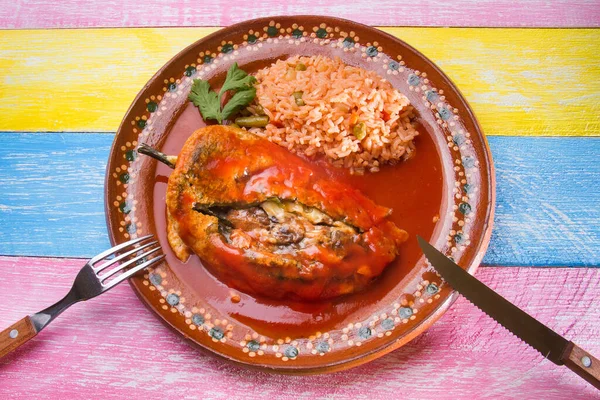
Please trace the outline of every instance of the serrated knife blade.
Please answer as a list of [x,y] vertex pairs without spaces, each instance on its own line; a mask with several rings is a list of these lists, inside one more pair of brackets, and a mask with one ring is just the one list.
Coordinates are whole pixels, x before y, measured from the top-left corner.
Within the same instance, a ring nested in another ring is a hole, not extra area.
[[431,264],[439,274],[451,287],[484,312],[526,343],[537,350],[546,358],[558,365],[566,365],[600,390],[600,362],[592,356],[505,299],[452,261],[421,237],[417,236],[420,247]]

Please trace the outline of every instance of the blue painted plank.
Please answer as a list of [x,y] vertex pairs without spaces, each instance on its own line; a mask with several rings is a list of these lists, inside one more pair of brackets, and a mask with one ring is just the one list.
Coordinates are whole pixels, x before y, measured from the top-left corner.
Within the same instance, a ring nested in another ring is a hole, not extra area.
[[[493,265],[552,266],[600,266],[600,138],[574,138],[506,137],[493,136],[489,138],[497,173],[497,209],[492,241],[484,262]],[[46,133],[0,133],[0,236],[0,255],[89,257],[109,246],[103,212],[103,182],[107,157],[113,138],[112,134]]]
[[103,184],[107,159],[114,135],[109,134],[33,133],[0,133],[0,255],[60,256],[89,257],[110,246],[105,221],[103,203]]
[[576,137],[572,138],[558,137],[488,137],[496,169],[497,187],[497,202],[495,224],[489,249],[483,262],[490,264],[534,266],[600,266],[600,137]]

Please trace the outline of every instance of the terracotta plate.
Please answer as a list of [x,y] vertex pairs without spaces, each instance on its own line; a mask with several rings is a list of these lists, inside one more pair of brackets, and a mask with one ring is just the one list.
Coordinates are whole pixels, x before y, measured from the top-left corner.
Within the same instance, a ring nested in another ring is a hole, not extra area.
[[[187,339],[230,360],[283,372],[308,373],[338,370],[369,361],[403,345],[427,328],[445,312],[456,296],[440,279],[421,255],[415,237],[419,233],[470,272],[475,271],[488,245],[494,211],[494,179],[492,161],[486,141],[468,105],[455,86],[433,63],[407,44],[376,29],[341,19],[313,16],[295,16],[259,19],[238,24],[221,30],[191,45],[173,58],[143,88],[127,113],[117,133],[109,159],[106,180],[106,213],[110,237],[113,244],[149,233],[157,235],[167,255],[165,263],[130,281],[140,298],[164,321]],[[165,190],[170,169],[136,153],[138,143],[145,142],[171,154],[177,154],[186,138],[203,124],[199,111],[186,100],[194,78],[209,79],[214,88],[221,83],[229,66],[235,61],[245,70],[252,73],[278,59],[298,54],[339,57],[347,63],[377,72],[408,97],[416,110],[419,135],[416,140],[416,156],[407,161],[361,177],[351,176],[332,167],[332,174],[353,184],[378,203],[393,208],[393,220],[410,234],[410,239],[402,245],[400,257],[365,292],[322,303],[307,304],[260,299],[228,288],[209,273],[195,256],[184,265],[170,251],[165,232]]]

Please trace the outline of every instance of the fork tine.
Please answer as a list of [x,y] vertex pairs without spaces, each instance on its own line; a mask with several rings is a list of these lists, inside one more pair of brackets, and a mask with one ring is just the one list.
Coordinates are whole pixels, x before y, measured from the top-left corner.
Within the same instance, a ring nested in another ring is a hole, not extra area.
[[98,261],[105,258],[118,251],[145,240],[154,237],[150,234],[136,239],[131,240],[113,247],[97,255],[90,260],[88,263],[93,264]]
[[142,250],[143,249],[156,244],[159,242],[157,241],[153,241],[151,242],[135,248],[114,258],[98,267],[93,267],[95,272],[98,273],[117,262],[133,254]]
[[136,262],[156,252],[161,250],[160,246],[155,248],[133,258],[122,264],[115,267],[102,276],[98,278],[102,282],[106,281],[107,279],[119,271],[124,269],[132,265]]
[[127,279],[135,274],[140,271],[158,262],[163,260],[166,256],[164,254],[159,256],[145,262],[128,270],[128,271],[121,275],[117,277],[108,284],[104,286],[106,288],[103,290],[107,290],[113,287],[119,283]]

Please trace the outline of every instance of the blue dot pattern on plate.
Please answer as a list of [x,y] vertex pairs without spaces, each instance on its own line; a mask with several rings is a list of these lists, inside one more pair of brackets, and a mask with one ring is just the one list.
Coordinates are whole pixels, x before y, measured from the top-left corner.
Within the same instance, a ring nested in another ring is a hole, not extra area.
[[400,65],[399,64],[398,62],[394,61],[390,61],[390,63],[388,65],[391,70],[395,71],[399,70]]
[[462,202],[458,207],[459,212],[460,212],[464,215],[468,214],[471,210],[471,206],[467,203],[466,202]]
[[278,29],[274,26],[270,26],[267,28],[267,32],[268,36],[273,37],[277,35],[278,31]]
[[126,225],[126,229],[129,234],[133,234],[136,233],[137,229],[137,226],[133,223],[128,223],[130,224]]
[[426,288],[426,292],[431,295],[435,294],[439,291],[439,287],[434,283],[430,283]]
[[210,64],[212,62],[213,58],[209,55],[205,55],[203,58],[203,62],[206,64]]
[[137,157],[137,152],[134,150],[128,150],[125,154],[125,158],[129,161],[134,161]]
[[248,35],[247,41],[249,44],[253,44],[257,42],[258,38],[253,34],[249,34],[251,35]]
[[175,305],[179,304],[180,299],[178,295],[174,293],[170,293],[166,298],[167,303],[172,306],[177,306]]
[[248,342],[246,347],[251,351],[253,351],[255,352],[259,350],[260,346],[259,342],[256,341],[256,340],[252,340]]
[[152,273],[149,275],[149,279],[151,283],[155,286],[157,286],[161,284],[162,282],[162,277],[157,273]]
[[377,48],[374,46],[369,46],[366,50],[366,52],[367,56],[372,57],[373,57],[377,56],[379,52]]
[[221,52],[225,54],[231,53],[234,49],[234,47],[232,44],[228,43],[224,45],[223,45],[221,49]]
[[454,235],[454,239],[457,244],[459,244],[463,242],[464,240],[463,235],[459,233],[458,233]]
[[129,177],[130,177],[128,173],[126,172],[119,175],[119,180],[120,182],[125,184],[129,182]]
[[445,121],[446,120],[447,120],[451,117],[452,113],[446,108],[443,107],[438,110],[438,114],[439,113],[441,119]]
[[286,348],[284,352],[285,356],[289,358],[294,358],[298,356],[299,352],[297,348],[292,346],[290,346]]
[[453,142],[458,146],[459,146],[465,143],[465,138],[463,134],[458,133],[453,136]]
[[355,43],[354,39],[350,37],[345,37],[342,43],[345,48],[350,48],[354,46],[355,44]]
[[437,93],[433,91],[427,91],[426,96],[427,100],[432,103],[433,103],[439,99],[439,97]]
[[147,257],[144,257],[136,261],[136,265],[140,265],[148,261]]
[[471,185],[467,183],[463,185],[463,191],[468,194],[472,189],[472,185]]
[[417,75],[413,74],[411,74],[408,79],[408,81],[409,85],[414,86],[415,86],[419,85],[420,81],[420,79]]
[[303,36],[303,32],[299,29],[298,30],[297,28],[293,30],[291,34],[295,39],[298,39],[302,37]]
[[462,161],[465,168],[471,168],[474,166],[475,162],[473,158],[469,156],[465,156]]
[[371,329],[368,327],[361,327],[358,332],[358,336],[362,339],[368,339],[370,336],[371,338],[372,333]]
[[155,112],[158,108],[158,106],[156,102],[152,101],[147,104],[147,110],[151,113]]
[[217,327],[213,327],[209,332],[209,335],[215,339],[218,340],[222,339],[224,337],[224,333],[222,329]]
[[381,323],[381,325],[384,329],[389,330],[393,329],[395,325],[393,319],[389,318],[385,318]]
[[322,28],[321,28],[317,30],[316,35],[319,38],[323,39],[327,37],[327,33],[326,29]]
[[193,66],[188,66],[185,71],[184,74],[188,77],[192,76],[196,71],[196,68]]
[[318,342],[315,347],[318,352],[321,353],[325,353],[329,351],[330,349],[330,344],[324,341],[320,341],[322,342]]
[[171,92],[172,92],[176,91],[177,87],[178,86],[174,83],[170,83],[168,86],[168,90]]
[[129,214],[131,211],[131,205],[126,201],[122,202],[121,202],[119,206],[120,211],[125,214]]
[[401,318],[406,319],[412,316],[413,315],[413,311],[411,308],[407,307],[401,307],[399,310],[399,314]]
[[200,314],[194,314],[191,319],[193,323],[197,326],[201,326],[205,321],[204,317]]

